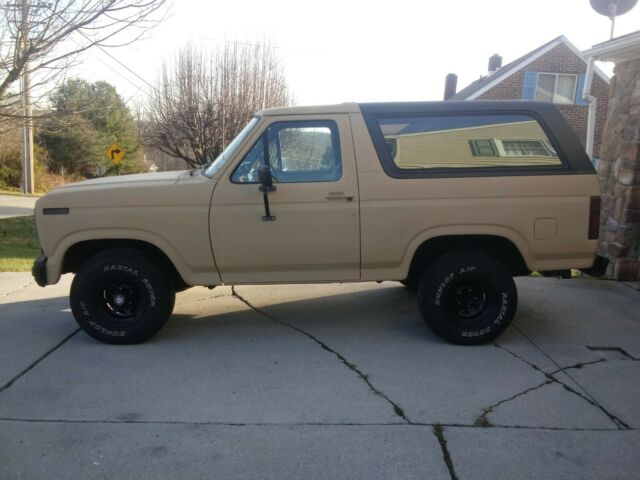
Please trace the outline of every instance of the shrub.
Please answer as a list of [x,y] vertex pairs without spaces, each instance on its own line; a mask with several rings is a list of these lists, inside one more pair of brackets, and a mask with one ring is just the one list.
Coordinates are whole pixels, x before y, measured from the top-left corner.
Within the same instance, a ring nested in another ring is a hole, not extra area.
[[0,152],[0,189],[10,190],[15,189],[20,189],[21,185],[22,172],[20,149],[10,146]]

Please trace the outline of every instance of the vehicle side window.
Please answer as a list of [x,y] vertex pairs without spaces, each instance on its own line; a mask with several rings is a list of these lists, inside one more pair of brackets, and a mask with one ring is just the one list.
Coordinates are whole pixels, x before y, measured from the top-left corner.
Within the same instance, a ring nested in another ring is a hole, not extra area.
[[378,121],[388,153],[396,167],[403,170],[496,168],[515,167],[539,167],[561,166],[562,163],[549,139],[537,120],[526,115],[496,114],[492,115],[433,115],[397,117],[379,117]]
[[332,121],[296,121],[274,123],[263,133],[243,159],[233,173],[231,179],[235,183],[258,183],[258,169],[268,162],[274,182],[283,183],[322,182],[338,181],[342,175],[342,168],[337,125]]

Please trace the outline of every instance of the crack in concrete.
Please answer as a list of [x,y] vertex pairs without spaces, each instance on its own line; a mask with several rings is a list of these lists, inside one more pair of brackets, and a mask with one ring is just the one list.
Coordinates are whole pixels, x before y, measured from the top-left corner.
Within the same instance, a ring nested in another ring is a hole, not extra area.
[[21,286],[8,291],[1,294],[0,297],[4,297],[9,295],[17,291],[25,288],[31,285],[35,285],[34,281],[29,281],[29,282]]
[[[547,373],[539,367],[526,359],[516,354],[507,348],[496,343],[494,347],[501,349],[526,364],[546,377],[550,382],[548,383],[556,383],[562,386],[567,391],[576,395],[588,403],[602,411],[619,430],[632,430],[632,427],[615,415],[607,410],[598,402],[594,399],[579,392],[560,380],[556,378],[551,374]],[[562,372],[568,375],[561,366],[560,368]]]
[[640,359],[636,358],[621,347],[601,346],[591,346],[587,345],[586,348],[592,351],[597,352],[615,352],[619,353],[623,356],[633,361],[640,361]]
[[233,294],[228,294],[224,294],[214,295],[210,297],[200,298],[190,302],[191,303],[196,303],[208,301],[215,299],[227,297],[233,297]]
[[[91,424],[126,425],[130,424],[141,425],[180,425],[229,426],[283,427],[302,426],[343,426],[347,427],[370,426],[400,426],[408,428],[422,427],[463,428],[483,428],[473,424],[450,423],[406,422],[299,422],[239,422],[205,421],[157,420],[121,420],[105,419],[101,420],[91,419],[38,419],[22,418],[0,417],[0,422],[29,423]],[[597,432],[621,432],[620,428],[586,428],[564,427],[540,427],[525,425],[497,425],[488,427],[494,429],[506,429],[556,431]],[[638,431],[631,427],[630,431]]]
[[[503,404],[511,401],[519,397],[541,388],[552,383],[562,383],[560,382],[554,382],[548,379],[543,382],[535,386],[526,389],[498,402],[495,404],[485,408],[483,408],[483,413],[476,418],[474,425],[485,428],[495,426],[490,423],[487,417],[496,408]],[[602,358],[597,360],[586,362],[581,362],[557,369],[548,374],[548,375],[552,376],[570,369],[580,369],[584,367],[608,361],[606,359]]]
[[80,331],[79,327],[57,344],[42,355],[4,385],[0,389],[0,393],[8,389],[18,380],[34,368],[41,362],[64,344]]
[[547,380],[538,385],[529,388],[517,393],[494,404],[490,406],[483,409],[483,413],[476,418],[474,422],[475,426],[487,428],[493,426],[488,419],[487,416],[494,411],[494,409],[521,396],[525,395],[531,392],[541,388],[554,382]]
[[604,362],[608,361],[607,360],[603,358],[600,359],[588,362],[582,362],[578,363],[568,366],[559,368],[551,372],[550,375],[554,375],[567,370],[572,369],[580,369],[586,366],[587,366]]
[[364,381],[372,392],[386,401],[391,405],[394,411],[395,415],[403,419],[406,423],[411,424],[412,422],[401,407],[384,393],[373,385],[369,379],[367,374],[363,373],[356,365],[348,361],[344,356],[310,333],[300,328],[283,321],[265,312],[254,306],[237,292],[234,286],[232,286],[232,295],[242,302],[257,313],[285,327],[295,331],[305,336],[315,342],[324,350],[333,354],[349,369],[358,375],[359,378]]
[[452,459],[447,445],[447,441],[444,435],[444,430],[443,425],[437,424],[433,426],[433,433],[436,437],[438,441],[443,454],[443,458],[449,472],[451,480],[458,480],[458,478],[454,468]]
[[[538,345],[521,329],[516,325],[514,325],[515,330],[519,332],[529,343],[543,355],[559,369],[563,368],[546,352]],[[591,399],[595,404],[599,403],[592,396],[576,379],[571,376],[571,374],[565,371],[564,374],[583,392],[585,396]]]

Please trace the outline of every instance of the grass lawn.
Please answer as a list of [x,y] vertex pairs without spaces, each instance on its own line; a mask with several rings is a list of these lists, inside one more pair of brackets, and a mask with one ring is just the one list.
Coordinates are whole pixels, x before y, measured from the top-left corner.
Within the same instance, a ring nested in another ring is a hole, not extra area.
[[26,216],[0,219],[0,271],[30,271],[32,265],[34,260],[40,253],[40,248],[36,233],[35,216]]
[[39,197],[44,195],[41,193],[32,194],[28,195],[23,194],[20,190],[6,190],[0,189],[0,195],[22,196],[33,197]]

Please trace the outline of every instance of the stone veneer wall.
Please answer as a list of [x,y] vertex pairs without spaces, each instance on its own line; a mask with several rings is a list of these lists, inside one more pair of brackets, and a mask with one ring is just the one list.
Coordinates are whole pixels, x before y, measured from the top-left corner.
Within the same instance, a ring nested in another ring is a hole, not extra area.
[[640,280],[640,58],[617,64],[614,71],[615,75],[611,83],[607,122],[604,130],[598,174],[600,179],[602,191],[602,205],[599,253],[609,258],[610,262],[607,272],[607,277],[619,280]]

